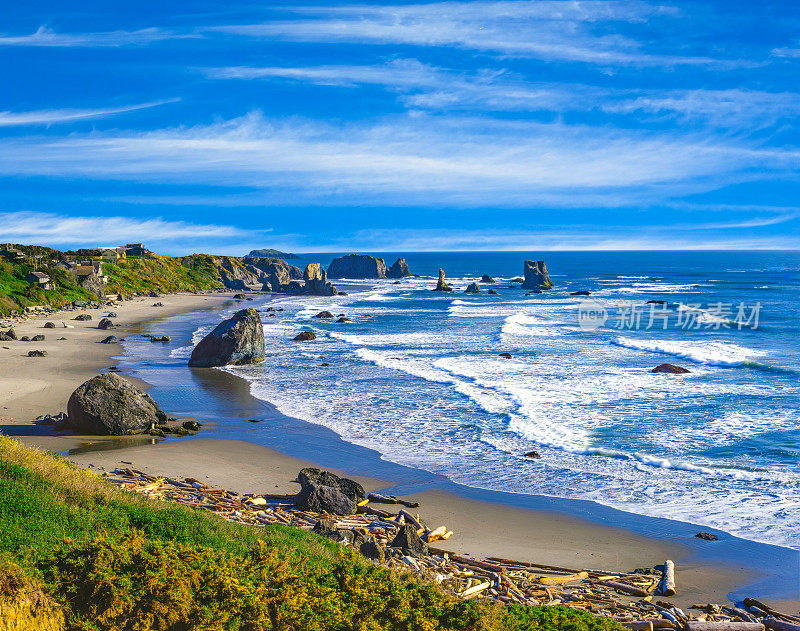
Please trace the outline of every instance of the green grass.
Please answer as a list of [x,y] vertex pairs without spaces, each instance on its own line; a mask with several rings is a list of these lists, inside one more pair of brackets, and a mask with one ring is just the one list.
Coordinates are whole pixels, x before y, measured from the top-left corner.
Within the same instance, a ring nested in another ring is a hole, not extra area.
[[[64,609],[69,631],[132,630],[187,631],[191,630],[404,631],[621,631],[615,623],[561,607],[485,607],[474,601],[457,601],[407,574],[383,569],[342,547],[308,532],[281,526],[255,528],[227,522],[215,515],[145,498],[113,487],[96,475],[79,469],[59,458],[33,449],[0,435],[0,568],[18,568]],[[0,603],[4,596],[0,579]]]
[[[13,311],[21,310],[28,306],[47,304],[58,307],[63,306],[75,300],[91,300],[96,298],[92,294],[79,286],[75,277],[60,269],[40,265],[34,270],[32,263],[12,263],[0,258],[0,314],[7,314]],[[51,291],[30,287],[25,279],[26,275],[34,271],[42,271],[50,276],[54,287]]]
[[145,258],[130,258],[104,262],[104,271],[109,279],[106,289],[108,293],[125,293],[157,291],[162,292],[189,291],[222,288],[212,257],[204,255],[192,255],[184,257],[157,256]]

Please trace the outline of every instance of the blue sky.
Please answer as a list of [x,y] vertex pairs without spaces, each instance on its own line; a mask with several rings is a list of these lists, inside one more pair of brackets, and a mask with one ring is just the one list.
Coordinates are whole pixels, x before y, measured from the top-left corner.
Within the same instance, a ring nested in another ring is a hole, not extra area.
[[90,0],[67,10],[60,1],[4,7],[0,22],[0,241],[45,243],[60,248],[144,241],[161,253],[208,251],[237,254],[258,246],[307,251],[800,248],[800,74],[800,6],[787,0],[705,2],[585,1],[533,0],[409,3],[137,2],[134,7]]

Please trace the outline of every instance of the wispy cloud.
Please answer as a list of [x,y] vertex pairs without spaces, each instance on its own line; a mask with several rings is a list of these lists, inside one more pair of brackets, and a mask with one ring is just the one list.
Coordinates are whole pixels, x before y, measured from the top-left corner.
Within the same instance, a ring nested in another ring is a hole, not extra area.
[[445,46],[553,60],[606,65],[741,65],[741,61],[716,59],[701,55],[687,56],[645,51],[637,40],[608,27],[625,23],[642,26],[654,19],[674,18],[681,14],[676,9],[637,1],[605,1],[595,0],[568,2],[556,1],[511,0],[504,1],[438,2],[410,5],[353,5],[333,7],[294,7],[284,10],[295,14],[294,19],[280,19],[259,23],[220,26],[205,30],[244,36],[302,42],[395,44],[431,47]]
[[541,206],[626,205],[711,189],[732,181],[774,177],[776,173],[792,176],[800,165],[800,152],[752,148],[730,139],[691,135],[622,131],[601,127],[439,116],[397,117],[366,125],[361,122],[333,125],[297,119],[275,122],[253,115],[211,125],[143,132],[76,133],[64,138],[35,137],[13,138],[0,142],[0,174],[74,177],[183,184],[211,183],[223,187],[251,187],[289,198],[359,205],[370,200],[393,205],[415,204]]
[[197,38],[201,36],[194,33],[179,33],[154,27],[131,31],[120,30],[116,31],[83,33],[59,33],[46,26],[40,26],[34,33],[23,35],[0,35],[0,46],[39,47],[118,47],[136,45],[143,45],[169,39]]
[[142,219],[123,217],[89,216],[69,216],[52,213],[24,211],[0,213],[0,223],[3,227],[4,239],[16,242],[63,244],[112,245],[119,242],[141,241],[154,242],[175,242],[187,239],[209,240],[236,239],[254,236],[252,230],[244,230],[228,225],[208,225],[166,220],[160,218]]
[[599,111],[609,114],[623,114],[641,121],[672,119],[697,122],[730,129],[740,127],[749,132],[755,125],[761,127],[774,124],[780,119],[796,119],[800,114],[800,94],[791,92],[773,92],[739,89],[696,89],[692,90],[636,89],[613,89],[583,84],[565,83],[537,83],[502,68],[484,68],[468,73],[432,66],[415,59],[402,58],[375,65],[333,65],[298,67],[227,67],[202,69],[209,78],[221,80],[285,80],[305,82],[313,85],[352,88],[367,85],[379,86],[399,95],[399,100],[409,108],[445,111],[510,111],[519,112],[546,111],[556,113]]
[[62,109],[40,110],[20,112],[0,111],[0,127],[11,126],[33,125],[65,123],[88,119],[103,118],[134,111],[156,107],[170,103],[179,102],[179,98],[165,100],[112,108],[84,109]]

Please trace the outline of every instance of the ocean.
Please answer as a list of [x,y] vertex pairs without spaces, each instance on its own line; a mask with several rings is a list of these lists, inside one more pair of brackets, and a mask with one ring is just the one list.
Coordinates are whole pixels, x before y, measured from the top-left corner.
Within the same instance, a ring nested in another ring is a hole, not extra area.
[[[588,500],[636,514],[682,520],[760,542],[800,548],[800,349],[799,338],[800,252],[597,252],[372,253],[389,263],[404,255],[415,277],[400,281],[351,279],[333,282],[349,291],[347,297],[281,297],[269,305],[284,309],[273,316],[262,310],[267,352],[264,364],[224,369],[249,382],[251,395],[274,404],[281,413],[332,429],[346,441],[379,452],[384,460],[427,471],[473,488]],[[168,349],[172,361],[183,364],[197,341],[238,307],[261,306],[257,300],[200,318],[181,347]],[[545,260],[555,288],[532,296],[510,280],[522,276],[524,259]],[[496,279],[479,294],[465,294],[465,287],[486,273]],[[689,374],[652,374],[652,367],[670,362],[689,369]],[[439,267],[443,267],[454,292],[433,292]],[[324,309],[351,319],[345,324],[313,317]],[[318,339],[304,344],[290,341],[301,329],[314,331]],[[292,263],[319,261],[326,266],[336,254],[319,254]],[[575,291],[589,291],[591,296],[573,296]],[[524,457],[533,450],[540,458]]]

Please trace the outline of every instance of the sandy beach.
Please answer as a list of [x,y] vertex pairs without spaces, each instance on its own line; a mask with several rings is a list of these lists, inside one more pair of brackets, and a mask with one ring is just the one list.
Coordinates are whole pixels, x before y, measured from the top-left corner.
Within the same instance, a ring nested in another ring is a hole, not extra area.
[[[230,294],[174,295],[157,299],[141,298],[116,307],[118,330],[98,331],[96,322],[110,309],[89,310],[94,320],[85,322],[71,320],[80,312],[67,312],[29,319],[14,326],[18,336],[45,333],[45,342],[5,342],[0,349],[0,431],[53,452],[64,452],[91,441],[93,450],[69,456],[78,466],[109,470],[124,465],[173,477],[196,477],[216,486],[248,493],[295,493],[299,488],[295,480],[298,469],[315,464],[249,442],[199,437],[155,444],[150,437],[109,438],[54,434],[49,428],[35,425],[32,421],[40,414],[62,412],[72,391],[100,368],[114,364],[112,357],[121,351],[119,346],[98,344],[109,332],[124,338],[127,326],[141,321],[221,305],[230,299]],[[671,558],[678,564],[680,589],[673,601],[684,608],[696,602],[727,602],[727,594],[759,578],[752,570],[734,563],[710,563],[697,558],[692,549],[668,538],[646,537],[624,529],[602,525],[557,511],[526,510],[488,501],[479,501],[436,490],[413,494],[413,499],[421,502],[420,515],[429,525],[445,525],[456,534],[441,547],[477,558],[496,556],[574,568],[630,571],[638,567],[651,567]],[[393,480],[354,476],[371,492],[393,486]],[[35,348],[48,351],[46,358],[28,358],[27,351]],[[59,329],[43,329],[45,321],[54,321]],[[780,603],[784,609],[797,610],[797,603]],[[61,328],[62,320],[75,328]],[[164,307],[151,306],[160,300]]]

